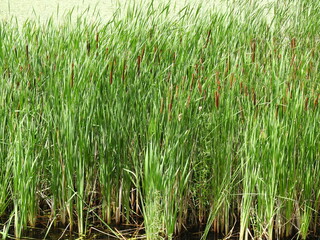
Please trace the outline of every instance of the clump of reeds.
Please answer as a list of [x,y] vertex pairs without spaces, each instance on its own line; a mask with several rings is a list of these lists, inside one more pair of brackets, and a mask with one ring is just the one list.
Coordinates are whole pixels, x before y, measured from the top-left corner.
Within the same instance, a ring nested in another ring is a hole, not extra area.
[[[146,239],[172,238],[190,227],[204,229],[203,240],[210,230],[229,236],[239,232],[240,239],[257,238],[277,239],[297,235],[304,239],[319,231],[320,189],[320,177],[319,38],[319,2],[299,0],[292,4],[296,13],[279,1],[271,4],[274,14],[269,22],[263,13],[267,9],[244,1],[229,11],[224,12],[188,5],[177,13],[172,12],[170,3],[155,7],[153,2],[146,6],[127,6],[124,14],[115,15],[107,24],[88,24],[80,19],[74,25],[67,21],[58,27],[51,21],[44,25],[29,20],[22,27],[0,21],[0,187],[0,217],[3,237],[13,234],[20,239],[29,227],[35,227],[45,217],[48,229],[62,225],[82,237],[88,234],[91,225],[130,224],[145,228]],[[247,13],[240,17],[233,15],[238,11]],[[110,228],[112,233],[119,238],[123,236]]]

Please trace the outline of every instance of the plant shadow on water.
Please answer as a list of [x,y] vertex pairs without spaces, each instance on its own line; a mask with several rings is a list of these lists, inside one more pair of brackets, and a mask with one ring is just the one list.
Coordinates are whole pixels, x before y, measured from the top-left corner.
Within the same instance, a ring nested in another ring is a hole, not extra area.
[[[25,240],[38,240],[42,239],[53,240],[77,240],[81,239],[94,240],[92,239],[101,240],[106,240],[127,239],[131,240],[140,239],[146,239],[145,234],[138,229],[132,228],[128,226],[117,226],[120,228],[116,231],[125,233],[122,238],[118,238],[110,236],[108,232],[94,228],[90,229],[90,234],[85,238],[81,238],[76,234],[70,234],[68,229],[59,228],[51,230],[46,236],[46,229],[38,228],[30,229],[26,231],[25,236],[20,239]],[[200,240],[203,233],[201,230],[197,232],[193,230],[193,231],[184,233],[176,237],[172,240]],[[240,235],[237,232],[231,235],[225,235],[211,232],[207,235],[206,240],[223,240],[221,239],[238,240]],[[299,239],[298,235],[290,237],[280,239],[282,240],[290,240]],[[313,235],[315,236],[311,236],[306,240],[314,240],[319,239],[319,236]],[[117,230],[117,227],[113,228]],[[132,235],[129,234],[131,231]]]

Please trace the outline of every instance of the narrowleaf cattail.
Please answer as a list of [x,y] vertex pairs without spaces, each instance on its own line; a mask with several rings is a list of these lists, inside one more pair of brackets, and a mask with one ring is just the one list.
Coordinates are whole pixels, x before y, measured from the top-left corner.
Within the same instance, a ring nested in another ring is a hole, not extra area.
[[186,76],[183,76],[182,79],[182,83],[181,84],[184,90],[185,88],[185,82]]
[[230,87],[231,89],[235,80],[234,73],[232,73],[230,77]]
[[138,74],[140,74],[140,70],[141,60],[141,56],[139,55],[137,59],[137,70]]
[[315,109],[318,105],[318,100],[319,102],[320,93],[315,100],[314,103],[314,107]]
[[191,97],[192,96],[188,95],[186,106],[187,107],[189,107],[191,99]]
[[219,80],[219,72],[217,71],[215,75],[215,79],[217,83]]
[[173,57],[173,63],[177,62],[176,61],[176,52],[174,52]]
[[109,78],[110,86],[113,82],[113,73],[114,63],[112,60],[111,64],[111,68]]
[[309,109],[308,108],[309,97],[307,97],[305,101],[305,110]]
[[198,64],[195,64],[195,68],[197,75],[199,72],[199,68]]
[[[202,57],[204,56],[200,57],[200,64],[203,65],[204,61],[204,57]],[[203,66],[201,66],[202,71],[203,70]]]
[[71,89],[74,85],[74,63],[72,63],[71,72],[71,76],[70,83]]
[[256,40],[254,39],[252,39],[251,42],[250,46],[251,44],[251,59],[254,64],[255,60],[256,48]]
[[163,108],[164,102],[162,101],[164,101],[162,97],[161,99],[160,112],[161,114],[163,112]]
[[98,49],[99,45],[99,33],[96,33],[96,49]]
[[192,77],[192,79],[190,87],[190,90],[194,89],[193,88],[193,86],[195,78],[195,74],[193,72]]
[[256,105],[256,94],[253,88],[252,89],[252,96],[253,104]]
[[29,58],[29,48],[27,43],[26,48],[26,56],[28,60]]
[[306,78],[309,79],[310,79],[311,74],[313,67],[312,60],[311,62],[310,60],[309,65],[307,69],[307,73],[306,76],[307,74]]
[[177,99],[179,92],[179,85],[177,85],[176,88],[175,96]]
[[211,34],[211,28],[208,32],[207,38],[204,48],[206,48],[207,47],[210,40]]
[[296,47],[296,38],[293,37],[291,40],[291,47],[293,51],[294,51],[294,50]]
[[200,94],[202,94],[202,85],[199,79],[198,82],[198,89]]
[[219,98],[220,96],[218,91],[216,91],[215,94],[215,105],[218,110],[219,107]]
[[246,86],[244,86],[244,91],[246,96],[248,96],[249,95],[248,91],[248,87]]
[[243,91],[243,84],[244,83],[240,82],[240,92],[242,95]]
[[282,100],[282,112],[285,112],[286,108],[286,106],[287,102],[285,97],[283,97]]
[[216,83],[218,87],[218,92],[221,88],[221,84],[219,78],[219,72],[216,72],[215,77]]
[[17,50],[15,45],[14,50],[15,55],[17,58]]
[[172,96],[168,107],[169,112],[173,111],[172,110],[173,101],[173,97]]
[[88,56],[90,54],[90,50],[91,48],[90,43],[91,42],[87,41],[87,45],[86,48],[87,46],[87,50]]

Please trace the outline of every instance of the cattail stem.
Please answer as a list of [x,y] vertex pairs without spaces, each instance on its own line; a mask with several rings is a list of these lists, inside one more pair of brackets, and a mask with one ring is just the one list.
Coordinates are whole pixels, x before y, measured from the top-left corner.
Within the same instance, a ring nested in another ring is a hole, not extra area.
[[137,59],[137,70],[138,74],[140,74],[140,70],[141,60],[141,56],[139,55]]
[[234,73],[232,73],[230,77],[230,87],[231,89],[235,80]]
[[308,108],[309,97],[307,97],[305,101],[305,110],[309,109]]
[[71,89],[74,85],[74,63],[72,63],[71,72],[71,76],[70,83]]
[[202,94],[202,85],[199,79],[198,82],[198,89],[200,94]]
[[99,45],[99,33],[96,33],[96,49],[98,49]]
[[122,77],[122,81],[123,83],[125,78],[126,64],[126,60],[124,60],[123,64]]

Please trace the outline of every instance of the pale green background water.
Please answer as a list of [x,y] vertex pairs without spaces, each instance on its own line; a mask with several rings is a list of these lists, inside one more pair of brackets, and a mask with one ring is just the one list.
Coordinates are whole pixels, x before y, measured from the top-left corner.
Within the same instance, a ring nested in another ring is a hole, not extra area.
[[[54,20],[60,20],[64,13],[71,11],[73,8],[73,16],[85,15],[93,20],[99,19],[103,22],[105,22],[112,17],[112,15],[119,5],[123,5],[125,3],[139,2],[139,0],[0,0],[0,19],[9,19],[13,17],[17,19],[20,25],[26,20],[32,18],[37,18],[42,22],[47,20],[49,16],[54,16]],[[187,3],[201,3],[206,9],[210,8],[214,8],[215,11],[227,11],[238,2],[234,0],[171,0],[174,11],[178,11]],[[246,0],[248,1],[257,3],[265,6],[277,0]],[[272,12],[266,10],[266,14],[269,19],[272,15]],[[99,12],[99,16],[92,14],[95,12]],[[85,11],[89,6],[89,12]],[[155,0],[156,3],[162,0]],[[146,2],[147,0],[142,1]]]

